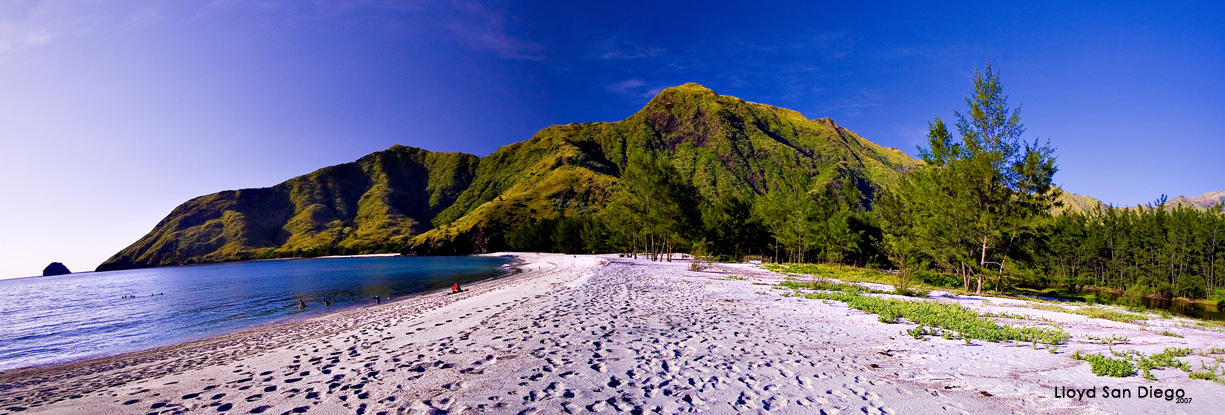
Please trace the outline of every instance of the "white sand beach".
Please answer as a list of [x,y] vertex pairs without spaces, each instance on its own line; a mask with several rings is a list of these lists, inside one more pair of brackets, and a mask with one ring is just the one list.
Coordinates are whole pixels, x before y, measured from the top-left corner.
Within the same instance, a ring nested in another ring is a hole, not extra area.
[[[973,308],[1046,317],[1074,336],[1054,354],[1025,344],[914,338],[898,333],[914,325],[880,323],[877,318],[839,303],[783,297],[770,287],[784,277],[751,265],[716,265],[703,272],[688,271],[688,261],[658,263],[607,256],[519,254],[521,273],[472,285],[462,294],[433,293],[295,322],[268,326],[177,345],[111,357],[0,373],[0,413],[350,413],[369,414],[388,413],[715,413],[899,413],[1092,413],[1215,413],[1225,402],[1225,384],[1190,379],[1180,370],[1156,370],[1157,382],[1138,377],[1102,378],[1090,372],[1089,363],[1069,358],[1073,351],[1096,352],[1110,349],[1086,336],[1126,335],[1129,344],[1112,347],[1154,353],[1169,347],[1225,347],[1223,332],[1189,328],[1181,318],[1149,322],[1149,327],[1022,307],[1023,300],[947,298]],[[1183,390],[1190,403],[1178,403],[1160,398],[1102,398],[1101,386],[1135,391],[1142,387]],[[1056,398],[1057,387],[1099,389],[1097,398]],[[1179,333],[1183,338],[1159,335],[1162,330]],[[1185,358],[1199,369],[1197,357]]]

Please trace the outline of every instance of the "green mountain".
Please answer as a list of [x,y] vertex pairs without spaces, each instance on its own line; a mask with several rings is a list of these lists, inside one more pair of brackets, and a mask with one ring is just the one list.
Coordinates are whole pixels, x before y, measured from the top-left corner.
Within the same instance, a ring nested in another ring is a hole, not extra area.
[[899,176],[899,172],[918,166],[919,162],[897,149],[881,147],[841,127],[828,118],[809,120],[798,112],[721,95],[694,83],[663,90],[640,111],[619,122],[571,124],[546,128],[527,141],[506,146],[482,159],[472,186],[435,219],[436,228],[417,237],[407,252],[419,254],[458,253],[501,249],[500,235],[513,225],[534,218],[553,218],[590,210],[600,210],[633,153],[642,152],[651,157],[666,157],[706,200],[717,200],[727,194],[751,199],[777,187],[798,188],[803,180],[831,181],[850,177],[867,196]]
[[459,153],[434,153],[410,147],[395,146],[387,150],[370,154],[354,162],[324,168],[268,188],[225,191],[192,199],[178,206],[149,233],[99,266],[98,271],[196,263],[299,256],[314,256],[339,253],[393,252],[406,245],[411,238],[431,228],[431,221],[470,184],[479,161],[475,156]]
[[920,163],[899,150],[879,146],[825,118],[808,120],[798,112],[721,95],[694,83],[663,90],[638,112],[622,121],[560,125],[545,128],[524,142],[507,145],[483,158],[465,154],[439,153],[399,146],[364,157],[356,162],[328,167],[269,188],[228,191],[192,199],[176,208],[148,234],[101,265],[99,270],[336,253],[401,252],[416,254],[462,254],[503,249],[505,231],[527,221],[598,212],[608,202],[622,171],[635,153],[668,160],[706,201],[733,195],[750,200],[772,189],[792,189],[851,181],[869,200],[876,191]]

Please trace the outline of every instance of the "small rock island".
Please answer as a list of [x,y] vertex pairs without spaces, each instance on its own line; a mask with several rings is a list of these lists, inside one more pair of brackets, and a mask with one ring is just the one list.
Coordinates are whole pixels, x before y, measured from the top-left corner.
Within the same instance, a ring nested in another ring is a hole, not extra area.
[[71,272],[66,266],[59,262],[53,262],[46,267],[45,267],[42,273],[42,276],[53,276],[60,275],[71,274]]

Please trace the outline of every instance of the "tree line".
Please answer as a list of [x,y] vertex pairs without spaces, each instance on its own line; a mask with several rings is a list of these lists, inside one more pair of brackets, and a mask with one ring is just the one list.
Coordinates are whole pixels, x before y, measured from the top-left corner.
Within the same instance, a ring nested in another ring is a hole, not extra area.
[[1057,168],[1054,149],[1049,142],[1025,139],[1019,109],[1009,108],[998,73],[989,65],[975,73],[972,92],[965,97],[966,112],[955,111],[952,128],[937,116],[929,124],[928,147],[920,149],[923,167],[904,173],[901,179],[875,190],[849,172],[817,177],[792,177],[773,181],[763,193],[703,198],[666,158],[644,153],[631,154],[610,203],[598,210],[552,219],[535,219],[512,227],[505,236],[509,249],[574,253],[616,252],[668,261],[679,251],[713,259],[740,261],[748,257],[779,262],[822,262],[897,269],[901,288],[921,274],[937,272],[955,276],[964,291],[1005,290],[1018,286],[1121,289],[1142,294],[1225,299],[1220,276],[1225,275],[1225,216],[1220,209],[1198,210],[1188,208],[1106,209],[1093,212],[1052,215],[1061,191],[1052,184]]
[[1221,279],[1225,272],[1225,217],[1220,205],[1206,210],[1183,207],[1170,208],[1158,203],[1153,206],[1127,209],[1111,207],[1087,213],[1076,213],[1057,216],[1050,225],[1046,253],[1038,258],[1036,267],[1050,284],[1097,287],[1139,294],[1225,300],[1225,285]]
[[507,247],[513,250],[561,252],[565,253],[620,252],[630,256],[644,255],[650,260],[670,260],[677,253],[687,253],[714,260],[739,261],[751,256],[770,262],[820,262],[845,263],[865,266],[883,264],[879,252],[872,244],[879,234],[858,183],[852,176],[823,181],[813,178],[795,178],[793,187],[781,184],[757,198],[731,195],[714,199],[702,198],[696,188],[686,182],[666,158],[652,158],[646,155],[632,155],[609,204],[598,212],[587,211],[576,215],[547,219],[534,219],[510,228],[505,237]]

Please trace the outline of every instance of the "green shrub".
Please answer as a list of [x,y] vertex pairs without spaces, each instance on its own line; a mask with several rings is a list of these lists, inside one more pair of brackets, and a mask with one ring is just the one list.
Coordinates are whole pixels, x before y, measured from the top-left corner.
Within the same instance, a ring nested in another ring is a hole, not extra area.
[[932,287],[947,288],[961,288],[963,284],[961,278],[956,275],[923,270],[918,270],[911,272],[915,279],[921,283]]
[[1215,303],[1218,310],[1222,310],[1225,311],[1225,287],[1217,287],[1212,290],[1207,299],[1211,302]]
[[1212,371],[1205,372],[1193,372],[1189,374],[1190,379],[1211,380],[1215,381],[1219,378],[1216,373]]
[[1139,368],[1143,371],[1145,379],[1155,380],[1155,377],[1151,375],[1150,370],[1171,367],[1180,369],[1186,372],[1192,372],[1191,367],[1176,358],[1186,356],[1192,353],[1192,349],[1188,348],[1168,348],[1161,353],[1145,356],[1139,353],[1135,353],[1138,358]]
[[898,295],[909,296],[907,297],[925,298],[929,296],[929,291],[921,289],[909,287],[903,288],[895,289],[893,293]]
[[1078,350],[1072,355],[1072,359],[1090,362],[1092,372],[1099,376],[1122,377],[1129,377],[1135,375],[1135,369],[1131,363],[1124,359],[1116,359],[1100,354],[1083,354]]

